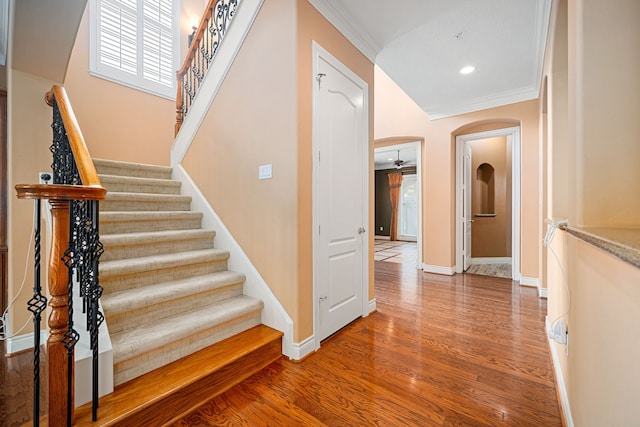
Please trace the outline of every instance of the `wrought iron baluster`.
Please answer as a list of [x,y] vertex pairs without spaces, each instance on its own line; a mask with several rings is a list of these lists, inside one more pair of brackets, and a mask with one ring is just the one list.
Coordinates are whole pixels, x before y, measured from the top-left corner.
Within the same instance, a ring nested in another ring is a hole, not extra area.
[[73,356],[75,346],[79,338],[79,334],[74,328],[74,322],[73,317],[74,313],[73,304],[73,274],[75,269],[79,263],[79,254],[76,250],[75,241],[77,237],[77,221],[78,223],[77,201],[69,201],[69,243],[64,255],[63,260],[68,269],[68,282],[67,286],[68,310],[68,314],[67,331],[64,336],[64,344],[67,351],[67,427],[72,426],[72,415],[74,406],[73,397],[73,390],[74,386],[73,381]]
[[33,423],[34,427],[38,427],[40,418],[40,348],[41,344],[40,340],[41,316],[47,305],[47,298],[42,294],[40,269],[41,253],[41,200],[36,198],[34,209],[35,209],[34,230],[34,277],[33,296],[28,302],[28,310],[33,314],[34,336],[34,368],[33,411]]
[[[67,351],[68,384],[67,397],[67,424],[71,426],[73,410],[73,356],[74,348],[79,338],[78,332],[74,329],[73,286],[73,275],[75,271],[79,285],[79,293],[83,300],[83,307],[87,317],[87,329],[90,334],[90,344],[92,351],[92,371],[93,422],[97,417],[99,383],[98,385],[98,341],[99,327],[104,318],[99,309],[99,299],[102,293],[98,277],[98,260],[103,251],[98,232],[99,210],[97,201],[79,200],[69,202],[69,245],[63,256],[63,260],[68,269],[68,329],[64,337],[64,344]],[[53,171],[54,183],[59,184],[82,185],[81,180],[62,119],[56,102],[53,102],[53,142],[50,149],[53,155]]]

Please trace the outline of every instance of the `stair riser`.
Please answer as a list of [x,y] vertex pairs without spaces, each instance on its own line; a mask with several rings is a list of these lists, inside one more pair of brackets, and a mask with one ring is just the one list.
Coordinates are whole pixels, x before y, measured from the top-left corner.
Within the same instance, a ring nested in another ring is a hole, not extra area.
[[120,163],[102,162],[94,158],[94,163],[98,174],[105,175],[114,175],[132,177],[159,179],[171,179],[171,169],[167,167],[146,167],[139,165],[135,165]]
[[206,235],[205,236],[196,238],[158,242],[147,242],[138,244],[134,243],[125,245],[109,245],[105,244],[105,251],[99,260],[105,261],[129,258],[145,257],[148,256],[173,253],[202,249],[209,249],[214,247],[212,236]]
[[205,306],[220,301],[242,295],[243,289],[243,283],[238,283],[221,288],[213,289],[210,291],[190,295],[186,297],[163,302],[159,304],[139,306],[135,309],[120,313],[110,313],[106,305],[104,308],[108,324],[109,332],[113,334],[130,328],[134,325],[139,325],[145,323],[154,323],[160,320]]
[[104,289],[104,293],[114,292],[171,281],[189,278],[200,275],[213,273],[227,270],[227,260],[220,260],[186,265],[169,268],[165,268],[127,274],[113,275],[104,274],[100,271],[100,283]]
[[[101,183],[103,187],[107,188],[108,192],[144,193],[159,194],[165,194],[176,195],[180,194],[180,187],[179,185],[135,183],[115,182],[108,179],[102,178]],[[167,181],[170,183],[174,181]]]
[[187,387],[180,389],[165,398],[155,401],[139,411],[130,413],[126,420],[126,425],[141,425],[170,426],[192,411],[209,401],[225,392],[246,379],[265,368],[282,357],[281,350],[281,340],[277,340],[259,348],[247,355],[223,367],[218,371],[200,379]]
[[161,231],[174,230],[186,230],[199,229],[201,226],[201,217],[195,216],[191,218],[176,219],[133,221],[105,221],[101,216],[100,225],[100,232],[102,235],[111,234],[117,234],[139,232]]
[[261,316],[260,311],[255,311],[226,323],[221,324],[182,339],[177,339],[168,345],[153,349],[137,357],[119,362],[114,364],[114,382],[116,386],[190,354],[248,329],[261,323]]
[[111,211],[126,212],[151,211],[189,211],[191,202],[189,201],[177,200],[173,201],[157,200],[126,200],[108,199],[108,198],[100,202],[100,211],[103,212]]

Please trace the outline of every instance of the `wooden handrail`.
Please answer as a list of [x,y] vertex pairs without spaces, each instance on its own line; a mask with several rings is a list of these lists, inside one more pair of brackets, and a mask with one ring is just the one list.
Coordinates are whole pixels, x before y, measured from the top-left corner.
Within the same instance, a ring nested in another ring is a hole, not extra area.
[[49,106],[53,106],[54,99],[56,101],[61,115],[68,138],[76,163],[79,175],[83,186],[96,186],[100,187],[101,183],[91,158],[78,123],[64,88],[55,84],[45,95],[45,100]]
[[179,79],[186,74],[195,55],[198,50],[199,42],[203,39],[203,34],[212,15],[214,7],[218,0],[209,0],[203,15],[198,26],[198,28],[190,46],[182,66],[176,73],[177,78]]
[[191,65],[196,55],[205,31],[212,16],[213,11],[218,0],[209,0],[192,41],[184,61],[182,67],[176,71],[177,90],[176,101],[176,116],[175,135],[177,135],[184,119],[183,105],[184,99],[184,85],[183,80]]
[[176,73],[177,86],[176,105],[176,117],[175,134],[176,136],[199,88],[211,62],[225,34],[238,5],[241,0],[209,0],[198,27],[195,32],[182,66]]
[[41,199],[67,201],[72,200],[103,200],[106,196],[107,190],[99,186],[84,186],[60,184],[19,184],[15,186],[18,199]]
[[[40,328],[40,315],[47,300],[40,292],[39,260],[40,256],[40,199],[50,200],[52,229],[48,272],[49,308],[49,337],[47,341],[47,357],[49,369],[49,425],[59,426],[72,424],[74,411],[74,347],[79,335],[73,328],[73,293],[69,287],[72,268],[81,256],[85,264],[83,268],[91,269],[95,274],[95,286],[99,286],[97,279],[99,253],[98,214],[99,210],[98,201],[106,198],[107,190],[102,186],[66,93],[62,87],[54,85],[45,95],[45,101],[54,108],[54,142],[52,146],[54,157],[54,174],[61,172],[54,184],[20,184],[15,186],[18,199],[36,199],[35,249],[34,296],[27,305],[34,315],[34,328]],[[34,402],[39,401],[39,363],[34,362]],[[39,406],[34,404],[34,427],[39,425]],[[34,360],[39,361],[39,338],[34,343]],[[91,307],[97,312],[99,293],[91,301]],[[94,385],[94,407],[97,408],[97,385]],[[67,184],[76,182],[79,176],[81,186]],[[95,332],[99,324],[92,318]],[[60,157],[73,156],[68,162]],[[63,136],[62,141],[57,141],[55,136]],[[97,331],[91,338],[97,340]],[[39,331],[35,330],[35,335],[39,337]],[[97,353],[97,344],[93,350]]]

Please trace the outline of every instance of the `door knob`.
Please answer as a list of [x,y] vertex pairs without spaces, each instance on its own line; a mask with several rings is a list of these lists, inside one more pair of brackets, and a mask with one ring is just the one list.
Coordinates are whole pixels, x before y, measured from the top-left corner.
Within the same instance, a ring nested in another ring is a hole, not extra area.
[[360,227],[358,229],[358,234],[362,234],[365,233],[366,230],[364,229],[366,228]]

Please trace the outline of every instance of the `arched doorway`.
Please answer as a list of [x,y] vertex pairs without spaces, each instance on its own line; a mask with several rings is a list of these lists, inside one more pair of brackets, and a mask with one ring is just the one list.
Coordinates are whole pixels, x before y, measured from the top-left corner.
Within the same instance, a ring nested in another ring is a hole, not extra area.
[[471,203],[471,196],[470,185],[472,173],[470,161],[465,162],[465,155],[471,142],[496,137],[506,137],[509,146],[511,167],[511,181],[510,186],[511,210],[511,276],[512,280],[520,280],[521,276],[520,265],[520,149],[520,126],[514,126],[473,133],[462,134],[456,135],[456,273],[462,273],[470,264],[471,250],[470,252],[471,241],[469,229],[473,227],[473,223],[482,213],[474,213],[468,208]]

